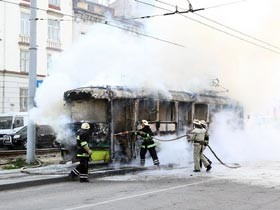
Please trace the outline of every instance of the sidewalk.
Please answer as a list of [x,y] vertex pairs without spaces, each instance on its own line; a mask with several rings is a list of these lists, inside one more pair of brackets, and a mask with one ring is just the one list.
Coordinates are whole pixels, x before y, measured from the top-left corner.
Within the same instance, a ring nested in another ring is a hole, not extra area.
[[[71,169],[75,167],[77,163],[73,164],[56,164],[34,168],[30,168],[9,170],[4,170],[0,171],[0,191],[7,190],[36,186],[67,181],[68,175]],[[91,179],[106,176],[118,175],[147,169],[145,167],[131,166],[124,166],[116,168],[110,166],[100,165],[94,165],[90,164],[89,171],[89,178]]]

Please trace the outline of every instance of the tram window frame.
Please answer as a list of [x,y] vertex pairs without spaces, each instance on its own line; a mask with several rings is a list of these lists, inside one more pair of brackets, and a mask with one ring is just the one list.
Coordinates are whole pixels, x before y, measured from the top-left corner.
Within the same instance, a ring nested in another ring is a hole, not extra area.
[[149,99],[141,99],[143,100],[139,100],[139,109],[138,113],[139,119],[144,119],[150,121],[156,121],[157,115],[157,100]]

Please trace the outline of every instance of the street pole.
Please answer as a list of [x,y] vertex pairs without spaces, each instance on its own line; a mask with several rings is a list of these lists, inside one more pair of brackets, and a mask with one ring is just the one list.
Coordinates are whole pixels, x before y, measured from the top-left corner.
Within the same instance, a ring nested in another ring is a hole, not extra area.
[[37,56],[36,33],[37,27],[36,23],[37,11],[36,12],[37,4],[37,0],[31,0],[30,5],[31,14],[30,17],[30,48],[29,53],[30,51],[29,74],[28,99],[28,109],[29,115],[28,119],[27,140],[27,146],[26,161],[28,164],[36,162],[35,161],[35,143],[36,127],[30,116],[30,114],[31,110],[35,107],[35,103],[34,100],[36,88],[37,72]]

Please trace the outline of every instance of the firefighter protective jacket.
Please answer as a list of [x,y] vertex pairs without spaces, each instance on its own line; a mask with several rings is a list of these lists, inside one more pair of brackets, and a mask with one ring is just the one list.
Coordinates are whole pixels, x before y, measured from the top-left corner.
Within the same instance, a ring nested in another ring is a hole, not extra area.
[[191,136],[190,140],[194,142],[195,143],[203,143],[205,141],[205,137],[206,131],[204,128],[194,128],[191,132]]
[[154,141],[153,140],[153,135],[154,135],[151,129],[148,125],[146,125],[141,129],[140,129],[138,133],[143,139],[144,140],[141,147],[145,147],[149,148],[156,147],[156,145]]
[[88,152],[83,148],[86,146],[88,146],[88,144],[90,137],[89,132],[88,130],[84,130],[82,129],[78,131],[77,138],[76,136],[78,150],[77,151],[77,156],[78,158],[80,157],[84,158],[82,157],[88,158],[89,156]]

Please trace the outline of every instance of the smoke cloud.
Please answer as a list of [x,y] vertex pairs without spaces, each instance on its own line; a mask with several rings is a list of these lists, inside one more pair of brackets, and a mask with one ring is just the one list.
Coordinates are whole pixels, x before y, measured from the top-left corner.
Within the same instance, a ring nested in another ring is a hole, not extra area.
[[[32,117],[38,123],[43,120],[59,130],[64,130],[60,125],[70,121],[64,108],[63,91],[83,86],[96,85],[122,85],[134,87],[144,87],[166,91],[170,89],[188,91],[198,91],[214,87],[209,86],[212,79],[219,78],[220,84],[216,89],[226,96],[230,96],[241,101],[247,114],[266,115],[278,117],[279,95],[279,71],[280,63],[279,54],[275,53],[228,35],[229,30],[193,14],[185,14],[186,18],[180,15],[164,16],[141,20],[144,26],[144,33],[171,42],[185,46],[181,47],[169,43],[134,34],[108,25],[95,24],[87,34],[83,36],[61,55],[54,60],[50,74],[36,93],[36,100],[37,108],[33,110]],[[280,15],[277,9],[280,5],[278,0],[263,1],[259,0],[247,1],[221,7],[211,8],[214,5],[221,4],[221,1],[211,1],[202,0],[193,2],[193,8],[209,8],[198,13],[199,14],[250,35],[266,41],[276,46],[279,42],[280,33],[278,20]],[[211,134],[213,138],[213,146],[217,147],[217,152],[228,161],[241,160],[248,160],[256,156],[260,157],[269,157],[260,152],[254,156],[254,152],[266,149],[272,151],[270,145],[280,143],[267,144],[267,142],[276,139],[277,130],[271,127],[264,129],[264,133],[258,133],[257,120],[247,129],[238,131],[227,125],[228,114],[217,115],[211,127]],[[162,14],[166,11],[139,4],[133,6],[132,17],[138,17],[142,15]],[[271,47],[231,31],[234,35],[277,51],[276,47]],[[177,4],[181,7],[188,9],[186,1],[165,1],[171,4]],[[175,9],[154,1],[155,5],[172,10]],[[271,152],[269,156],[273,158],[275,153]],[[214,26],[222,31],[213,30]],[[195,22],[187,17],[194,18]],[[181,158],[175,156],[175,160]],[[226,88],[229,92],[225,93]]]

